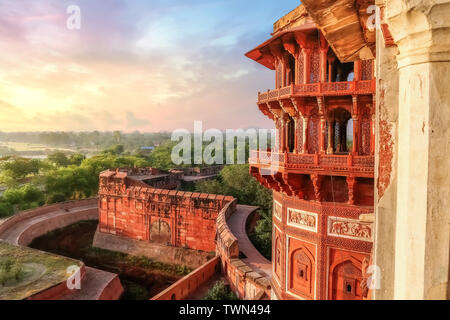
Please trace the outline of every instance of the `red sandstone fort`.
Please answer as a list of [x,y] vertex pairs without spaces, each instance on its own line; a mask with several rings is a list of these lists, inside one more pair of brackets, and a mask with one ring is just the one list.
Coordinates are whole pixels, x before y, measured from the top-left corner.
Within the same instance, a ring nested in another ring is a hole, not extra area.
[[[381,6],[381,32],[377,34],[367,26],[369,1],[304,0],[301,5],[275,23],[272,37],[245,55],[275,73],[275,88],[258,94],[257,106],[264,115],[273,120],[277,130],[277,149],[250,152],[250,174],[273,193],[272,261],[268,261],[253,247],[247,235],[257,220],[257,208],[239,205],[233,197],[177,191],[182,172],[165,173],[151,168],[110,170],[100,173],[99,199],[59,204],[20,213],[0,225],[0,238],[25,247],[36,237],[54,229],[85,219],[100,219],[93,246],[191,266],[197,269],[152,299],[185,299],[216,274],[222,274],[241,299],[345,299],[349,300],[409,298],[428,299],[448,297],[448,209],[448,188],[442,181],[448,182],[448,165],[436,150],[444,146],[448,137],[447,122],[443,122],[446,134],[438,120],[426,118],[437,112],[429,106],[444,95],[446,81],[431,81],[432,76],[444,72],[444,66],[439,64],[450,47],[443,36],[439,40],[448,46],[430,47],[441,30],[449,2],[442,2],[442,11],[435,2],[426,3],[418,10],[415,4],[377,1]],[[29,297],[47,299],[69,294],[69,298],[117,299],[121,292],[121,284],[114,275],[83,266],[83,281],[93,292],[65,293],[60,284]],[[369,290],[368,269],[375,257],[383,269],[382,290]],[[376,102],[375,42],[380,40],[377,75],[381,88]],[[403,144],[402,153],[396,150],[400,140],[413,146]],[[422,91],[422,85],[433,87],[429,92]],[[391,15],[385,16],[385,6],[391,9]],[[423,155],[428,160],[410,161]],[[433,139],[443,142],[432,144],[431,133],[435,133]],[[399,110],[399,102],[404,102],[407,107]],[[419,139],[422,145],[418,148],[413,139]],[[419,78],[421,89],[413,88]],[[425,21],[432,21],[436,26],[427,26]],[[421,67],[432,63],[427,71]],[[413,54],[416,45],[420,54]]]

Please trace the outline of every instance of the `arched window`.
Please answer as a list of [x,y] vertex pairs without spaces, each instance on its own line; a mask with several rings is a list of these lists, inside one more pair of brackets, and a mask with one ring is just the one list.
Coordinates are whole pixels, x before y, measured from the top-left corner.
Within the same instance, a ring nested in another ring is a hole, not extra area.
[[296,135],[295,128],[295,123],[293,118],[289,116],[288,115],[289,119],[287,133],[288,133],[287,138],[287,147],[289,152],[293,152],[295,148],[295,133]]
[[287,85],[295,84],[296,76],[296,63],[295,58],[291,55],[289,55],[288,62],[290,72],[287,79]]
[[329,112],[327,122],[327,153],[345,154],[349,152],[348,139],[348,130],[349,122],[351,119],[351,115],[349,111],[343,108],[338,108]]

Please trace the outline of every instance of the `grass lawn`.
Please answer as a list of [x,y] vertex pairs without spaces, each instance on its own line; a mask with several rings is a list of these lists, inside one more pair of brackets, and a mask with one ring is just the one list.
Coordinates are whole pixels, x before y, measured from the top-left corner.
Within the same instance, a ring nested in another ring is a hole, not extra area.
[[25,247],[21,247],[12,245],[0,240],[0,300],[19,300],[24,299],[67,280],[71,276],[67,272],[68,267],[75,265],[81,266],[80,262],[76,260],[59,256]]

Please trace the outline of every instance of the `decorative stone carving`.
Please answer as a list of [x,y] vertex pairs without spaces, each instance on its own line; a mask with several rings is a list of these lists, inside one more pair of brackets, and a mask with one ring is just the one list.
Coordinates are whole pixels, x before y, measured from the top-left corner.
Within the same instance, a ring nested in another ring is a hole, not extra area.
[[372,241],[373,228],[372,223],[365,223],[358,220],[347,219],[335,217],[328,217],[328,235],[360,240]]
[[289,225],[302,229],[314,232],[317,232],[317,214],[290,208],[288,208],[288,225]]
[[282,206],[279,202],[275,201],[274,202],[273,209],[273,213],[276,218],[281,221],[282,221]]

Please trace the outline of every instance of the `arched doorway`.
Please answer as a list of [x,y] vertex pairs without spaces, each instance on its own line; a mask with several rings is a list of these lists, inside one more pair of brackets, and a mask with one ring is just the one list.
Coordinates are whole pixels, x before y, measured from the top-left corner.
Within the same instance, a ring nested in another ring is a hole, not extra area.
[[171,229],[168,223],[160,219],[157,220],[151,224],[150,229],[150,239],[152,242],[161,244],[170,245],[171,243]]
[[293,152],[295,148],[295,134],[296,136],[295,127],[295,122],[293,118],[289,116],[288,117],[288,123],[287,134],[288,132],[287,138],[287,142],[286,140],[288,152]]

